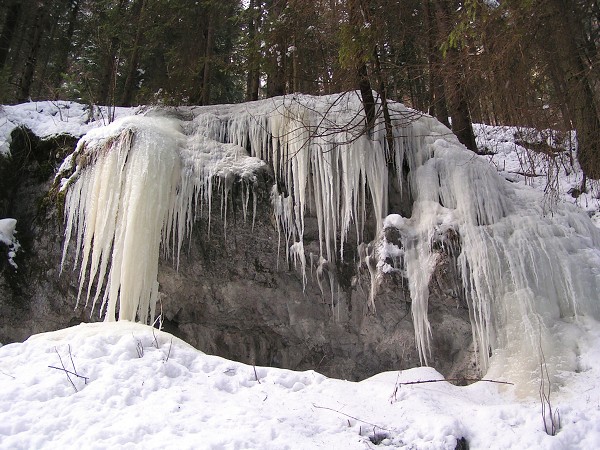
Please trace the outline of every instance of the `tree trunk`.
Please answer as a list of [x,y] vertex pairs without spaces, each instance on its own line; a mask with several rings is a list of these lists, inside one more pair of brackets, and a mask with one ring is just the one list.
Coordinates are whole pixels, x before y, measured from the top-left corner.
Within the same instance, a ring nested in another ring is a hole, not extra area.
[[578,22],[575,10],[576,6],[562,0],[548,0],[546,4],[549,19],[554,26],[551,33],[546,34],[546,39],[552,50],[546,52],[549,67],[557,69],[551,71],[552,80],[558,90],[563,85],[570,118],[577,133],[578,151],[578,161],[585,174],[591,179],[600,179],[600,120],[598,108],[591,81],[588,75],[588,71],[583,61],[584,53],[582,30],[582,24]]
[[28,54],[18,88],[17,97],[17,101],[24,102],[29,99],[38,56],[45,25],[45,12],[44,3],[40,1],[36,5],[36,10],[29,43]]
[[54,85],[58,88],[60,88],[68,69],[69,56],[78,15],[80,8],[81,0],[73,0],[71,3],[71,9],[69,13],[69,21],[67,31],[64,40],[64,46],[61,50],[57,66]]
[[202,89],[201,104],[206,105],[210,104],[210,77],[213,52],[214,34],[214,19],[213,14],[215,13],[211,11],[208,26],[206,38],[206,46],[204,59]]
[[21,8],[21,2],[17,0],[12,2],[9,6],[0,38],[0,72],[4,69],[12,43],[15,31],[20,18]]
[[139,0],[134,4],[133,17],[136,23],[136,34],[134,43],[130,58],[126,79],[124,84],[121,102],[122,106],[131,106],[136,76],[138,70],[143,30],[143,19],[146,0]]
[[393,154],[394,156],[394,143],[393,128],[388,106],[387,93],[387,87],[383,77],[380,61],[378,49],[376,46],[373,53],[374,69],[379,91],[384,118],[384,122],[386,133],[386,141],[387,145],[386,154],[388,165],[394,165]]
[[[117,56],[120,43],[119,32],[112,28],[110,43],[105,56],[103,65],[98,94],[98,101],[105,105],[114,105],[115,101],[115,94],[117,70]],[[118,9],[118,17],[122,16],[125,6],[126,0],[119,0]]]
[[369,136],[371,135],[375,122],[375,102],[366,64],[363,63],[358,66],[357,70],[358,86],[360,93],[365,114],[365,129]]
[[430,93],[432,101],[428,112],[432,115],[439,121],[450,128],[449,116],[444,89],[443,81],[443,77],[441,73],[442,65],[438,45],[436,45],[438,34],[432,7],[429,0],[424,1],[424,10],[427,29],[428,45],[428,53],[430,84]]
[[[353,61],[355,65],[357,85],[360,92],[362,102],[365,115],[365,131],[370,137],[375,123],[376,114],[375,101],[366,63],[365,44],[361,42],[355,48],[356,54],[353,55]],[[359,39],[361,27],[364,22],[362,14],[362,7],[361,0],[351,0],[349,3],[349,14],[350,26],[352,30],[353,39]]]
[[250,0],[248,8],[249,15],[248,28],[248,38],[249,42],[248,53],[248,68],[246,86],[246,101],[253,101],[258,100],[259,88],[259,81],[260,75],[259,71],[260,61],[260,57],[258,53],[256,33],[259,26],[260,14],[259,16],[260,5],[256,6],[256,0]]
[[[463,80],[464,76],[463,69],[460,59],[460,52],[455,48],[449,48],[446,52],[445,58],[444,77],[445,96],[447,101],[452,123],[452,130],[462,144],[472,151],[477,152],[477,147],[471,121],[470,113]],[[437,30],[440,35],[441,39],[447,39],[451,25],[450,21],[452,16],[451,8],[449,3],[443,0],[437,0],[435,4],[435,12]]]
[[[267,96],[272,97],[286,94],[286,50],[287,52],[286,42],[287,32],[285,33],[280,29],[275,29],[275,40],[273,43],[277,53],[271,57],[271,62],[267,79]],[[284,10],[287,4],[287,0],[271,0],[269,7],[269,14],[272,23],[277,23],[281,18]]]

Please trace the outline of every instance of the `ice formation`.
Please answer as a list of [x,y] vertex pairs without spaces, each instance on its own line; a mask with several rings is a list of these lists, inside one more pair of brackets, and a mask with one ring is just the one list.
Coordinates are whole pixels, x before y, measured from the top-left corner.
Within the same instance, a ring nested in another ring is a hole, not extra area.
[[[411,297],[416,343],[423,364],[427,364],[432,330],[427,316],[430,278],[439,256],[432,243],[450,229],[460,238],[460,252],[457,261],[469,306],[473,331],[483,371],[490,367],[490,355],[497,370],[518,374],[539,371],[540,354],[557,368],[574,368],[576,347],[563,345],[575,332],[579,316],[600,317],[598,294],[600,286],[600,234],[585,215],[567,204],[546,215],[541,195],[507,182],[483,159],[467,151],[441,123],[397,104],[391,104],[394,148],[388,148],[383,123],[365,134],[360,98],[354,93],[323,97],[291,96],[238,105],[180,109],[183,119],[168,118],[165,111],[124,120],[84,136],[74,156],[64,164],[76,170],[67,182],[65,257],[70,238],[76,239],[76,261],[81,254],[80,290],[90,296],[95,282],[94,305],[104,289],[103,307],[109,320],[116,319],[115,304],[120,303],[118,318],[143,321],[152,315],[158,288],[156,277],[160,246],[177,261],[183,241],[191,231],[198,207],[211,211],[213,187],[218,185],[223,193],[222,213],[227,216],[227,195],[235,179],[242,179],[245,216],[247,212],[256,171],[268,163],[276,179],[271,196],[273,211],[285,255],[296,264],[306,281],[306,262],[316,260],[322,276],[331,275],[350,238],[361,244],[366,221],[371,217],[377,230],[395,226],[402,236],[402,248],[395,249],[399,268],[406,276]],[[406,178],[412,200],[411,217],[389,216],[387,183]],[[381,240],[359,246],[358,255],[371,271],[372,285],[387,267],[375,258]],[[306,255],[303,241],[307,210],[316,216],[319,236],[319,255]],[[375,308],[375,288],[368,303]],[[331,297],[335,289],[330,278]]]

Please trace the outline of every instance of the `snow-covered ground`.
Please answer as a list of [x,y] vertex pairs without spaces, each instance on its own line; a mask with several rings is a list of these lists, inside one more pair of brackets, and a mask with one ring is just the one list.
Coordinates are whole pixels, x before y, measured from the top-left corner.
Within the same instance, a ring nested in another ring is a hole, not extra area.
[[[600,325],[590,319],[580,319],[576,370],[559,374],[560,386],[553,385],[548,402],[536,397],[519,397],[513,386],[481,381],[466,387],[453,386],[428,367],[381,374],[359,383],[330,379],[316,373],[248,366],[201,353],[170,335],[143,325],[126,322],[82,325],[65,330],[34,336],[25,342],[6,345],[0,349],[0,448],[304,448],[374,448],[378,445],[395,448],[454,449],[459,439],[464,437],[472,449],[489,448],[600,449]],[[555,186],[558,197],[548,194],[548,213],[552,212],[553,202],[576,202],[594,219],[598,218],[598,198],[592,191],[574,198],[572,189],[581,187],[581,173],[568,164],[572,155],[566,152],[560,164],[549,167],[544,156],[525,154],[515,129],[476,126],[479,145],[495,153],[487,157],[508,180],[545,191],[549,172],[558,169]],[[7,153],[12,128],[25,124],[41,137],[65,133],[81,136],[92,128],[107,124],[107,111],[95,112],[91,119],[86,107],[73,103],[43,102],[0,107],[0,152]],[[550,405],[559,428],[556,436],[548,436]],[[117,109],[116,116],[134,115],[136,109]]]
[[589,323],[589,338],[581,342],[580,373],[573,373],[567,387],[551,395],[552,407],[560,412],[561,429],[556,436],[547,436],[543,426],[540,401],[536,398],[516,399],[508,386],[480,381],[467,387],[456,387],[445,381],[406,385],[401,383],[442,380],[441,376],[429,367],[380,374],[358,383],[327,378],[313,371],[302,372],[250,366],[204,354],[170,335],[139,324],[119,322],[81,325],[64,330],[33,336],[25,342],[6,345],[0,349],[0,446],[7,449],[57,448],[164,448],[347,449],[375,448],[376,444],[393,448],[428,449],[454,449],[459,438],[465,438],[472,449],[490,448],[553,449],[594,449],[600,447],[600,390],[599,386],[600,334],[598,324]]

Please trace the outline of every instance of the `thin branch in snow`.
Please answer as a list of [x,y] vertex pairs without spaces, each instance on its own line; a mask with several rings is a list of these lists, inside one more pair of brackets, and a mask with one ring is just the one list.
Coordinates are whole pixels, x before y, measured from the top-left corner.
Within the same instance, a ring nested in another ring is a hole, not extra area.
[[17,378],[13,376],[9,374],[8,374],[3,371],[0,370],[0,374],[7,376],[13,379],[15,379]]
[[[70,376],[70,374],[72,374],[85,379],[86,378],[80,376],[74,372],[67,370],[64,364],[61,356],[56,347],[55,346],[55,351],[57,354],[62,367],[62,369],[54,366],[48,366],[49,368],[53,368],[58,370],[62,370],[66,374],[67,378],[76,392],[78,392],[78,390],[76,386]],[[70,345],[69,347],[69,352],[70,350]]]
[[87,382],[89,379],[88,377],[84,376],[72,371],[70,371],[62,367],[58,367],[49,365],[48,367],[51,368],[65,372],[67,374],[73,375],[84,380],[87,384]]
[[391,430],[387,429],[376,424],[371,423],[350,415],[342,412],[338,410],[331,408],[317,405],[313,403],[313,407],[320,409],[323,409],[332,411],[345,416],[363,423],[380,429],[386,431],[391,432]]
[[446,379],[441,379],[433,380],[435,379],[427,380],[421,380],[406,382],[401,382],[397,383],[398,386],[407,385],[424,384],[428,383],[445,382],[484,382],[509,385],[514,385],[514,383],[510,382],[494,380],[485,379],[469,378],[448,378]]
[[153,339],[154,341],[154,345],[156,349],[159,349],[159,344],[156,335],[155,336],[154,325],[152,328]]
[[259,378],[256,370],[256,366],[253,366],[255,377],[256,381],[260,384],[261,384],[261,382]]
[[166,362],[168,361],[171,353],[173,338],[171,337],[168,353],[166,358],[165,361]]

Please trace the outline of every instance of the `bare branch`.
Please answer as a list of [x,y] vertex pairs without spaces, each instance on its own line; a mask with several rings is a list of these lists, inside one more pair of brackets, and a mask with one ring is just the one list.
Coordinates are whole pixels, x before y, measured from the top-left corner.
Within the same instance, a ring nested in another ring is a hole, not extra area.
[[442,382],[451,382],[449,381],[458,382],[484,382],[509,385],[514,385],[514,383],[503,381],[483,379],[471,378],[447,378],[449,379],[429,380],[422,380],[406,382],[398,382],[397,385],[410,385],[431,383]]
[[70,371],[62,367],[58,367],[49,365],[48,367],[51,368],[65,372],[67,374],[73,375],[79,378],[84,379],[87,384],[88,379],[90,378],[79,374],[75,372]]
[[386,431],[391,432],[391,430],[387,429],[376,424],[371,423],[358,418],[335,409],[327,407],[317,405],[313,403],[313,407],[320,409],[329,410],[337,413],[347,417],[358,421],[363,423],[380,429]]

